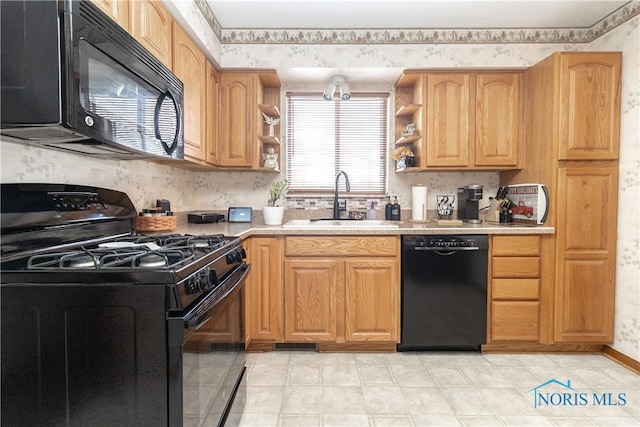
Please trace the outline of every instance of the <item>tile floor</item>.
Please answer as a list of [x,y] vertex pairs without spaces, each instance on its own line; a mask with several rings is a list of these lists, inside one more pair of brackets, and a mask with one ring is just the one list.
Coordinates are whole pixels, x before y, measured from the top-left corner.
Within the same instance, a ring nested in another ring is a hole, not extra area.
[[[267,353],[247,353],[246,397],[244,411],[232,410],[226,426],[294,426],[299,427],[334,426],[344,427],[389,426],[640,426],[640,377],[604,356],[599,355],[499,354],[414,352],[402,353],[324,353],[293,351],[279,351]],[[553,379],[571,388],[556,383],[542,384]]]

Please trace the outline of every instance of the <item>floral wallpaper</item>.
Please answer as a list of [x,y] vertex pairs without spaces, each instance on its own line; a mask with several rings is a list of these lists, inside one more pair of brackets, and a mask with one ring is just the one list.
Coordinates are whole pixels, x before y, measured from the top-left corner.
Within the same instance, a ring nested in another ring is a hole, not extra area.
[[[181,5],[170,10],[189,19],[196,33],[207,34],[202,44],[209,49],[208,55],[224,68],[335,67],[344,68],[374,67],[395,68],[522,68],[530,66],[556,51],[581,50],[619,50],[623,52],[620,169],[618,223],[615,332],[613,348],[640,362],[640,223],[640,126],[640,21],[638,2],[631,2],[622,10],[597,24],[588,31],[558,30],[527,30],[522,33],[503,33],[499,30],[484,32],[457,30],[455,37],[450,31],[400,34],[380,31],[365,37],[357,32],[353,34],[274,34],[269,30],[253,32],[224,30],[195,10],[207,3],[201,0],[194,2],[177,2]],[[147,161],[105,161],[4,141],[0,145],[0,182],[59,182],[95,185],[122,190],[130,196],[138,209],[154,205],[157,198],[169,198],[175,211],[225,209],[230,205],[260,208],[266,203],[268,184],[284,175],[247,172],[205,172],[191,171]],[[389,161],[389,194],[398,196],[403,209],[410,210],[411,186],[420,182],[429,188],[429,209],[435,208],[435,194],[443,192],[455,195],[457,187],[469,184],[483,184],[485,199],[496,192],[499,174],[491,172],[458,173],[454,172],[410,173],[393,173],[394,165]],[[294,87],[284,87],[283,94]]]

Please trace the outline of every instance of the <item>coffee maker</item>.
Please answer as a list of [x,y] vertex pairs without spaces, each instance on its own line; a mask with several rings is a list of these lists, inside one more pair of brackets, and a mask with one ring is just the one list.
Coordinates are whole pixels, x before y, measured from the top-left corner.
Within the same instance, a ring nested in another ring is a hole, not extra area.
[[479,219],[478,212],[479,212],[478,203],[483,197],[483,189],[482,185],[469,185],[458,189],[458,218],[468,223],[476,224],[483,222]]

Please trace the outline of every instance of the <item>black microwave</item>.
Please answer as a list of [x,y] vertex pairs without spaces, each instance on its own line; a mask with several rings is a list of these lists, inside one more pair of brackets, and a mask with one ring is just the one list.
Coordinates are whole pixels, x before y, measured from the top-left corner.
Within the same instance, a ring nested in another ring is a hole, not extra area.
[[184,159],[183,84],[175,75],[120,26],[89,1],[81,0],[48,1],[2,1],[1,14],[1,140],[29,143],[104,158],[127,159],[151,158]]

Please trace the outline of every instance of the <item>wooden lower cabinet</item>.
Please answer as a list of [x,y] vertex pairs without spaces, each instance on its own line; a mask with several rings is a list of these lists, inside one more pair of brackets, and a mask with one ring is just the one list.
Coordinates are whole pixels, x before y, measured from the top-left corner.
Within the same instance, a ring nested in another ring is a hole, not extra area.
[[338,294],[341,289],[342,264],[339,260],[331,259],[323,260],[315,259],[285,260],[285,283],[284,298],[285,304],[284,335],[286,342],[311,342],[336,341],[337,335],[337,314]]
[[348,259],[344,261],[345,267],[345,305],[345,340],[354,342],[359,341],[384,341],[397,342],[399,338],[399,291],[398,280],[399,274],[398,261],[394,259]]
[[560,207],[558,214],[558,232],[556,242],[557,265],[555,297],[555,338],[556,342],[611,343],[613,339],[615,281],[616,217],[611,215],[613,206],[617,206],[618,170],[617,161],[569,163],[558,170],[558,196],[573,203]]
[[246,303],[247,331],[248,341],[257,340],[276,342],[280,342],[284,340],[283,321],[283,278],[282,257],[283,237],[253,237],[243,245],[248,251],[247,262],[251,265],[251,269],[246,286]]
[[269,349],[276,343],[294,343],[327,345],[326,349],[390,350],[395,348],[399,335],[400,284],[399,269],[399,236],[287,236],[283,237],[251,237],[249,260],[252,266],[247,295],[249,335],[255,349]]
[[510,235],[508,236],[493,236],[491,246],[489,308],[489,326],[488,335],[490,343],[503,342],[539,342],[540,330],[540,237],[535,235],[530,236],[520,235]]

